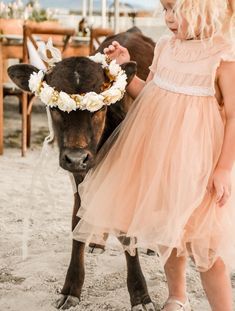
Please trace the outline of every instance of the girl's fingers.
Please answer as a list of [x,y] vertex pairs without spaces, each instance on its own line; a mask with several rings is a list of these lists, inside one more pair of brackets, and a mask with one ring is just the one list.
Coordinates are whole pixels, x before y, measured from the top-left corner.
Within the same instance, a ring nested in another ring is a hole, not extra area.
[[120,42],[114,41],[113,40],[112,45],[108,46],[111,48],[112,51],[112,49],[121,51],[122,52],[126,51],[127,49],[121,45],[118,43]]
[[117,41],[113,41],[112,44],[110,44],[107,48],[112,51],[120,48],[121,47],[119,43]]
[[212,192],[213,188],[213,184],[212,180],[213,179],[209,180],[208,184],[206,189],[207,189],[208,192]]
[[217,203],[219,207],[222,207],[226,203],[229,198],[231,194],[232,187],[231,182],[222,176],[219,175],[215,177],[213,176],[209,179],[207,187],[207,191],[213,192],[213,196],[215,199],[216,205]]
[[114,51],[115,49],[116,48],[112,45],[108,45],[110,46],[108,47],[110,51]]
[[117,62],[123,63],[125,61],[129,61],[127,60],[131,58],[130,57],[128,49],[120,45],[117,41],[113,41],[109,46],[103,49],[104,54],[111,60],[116,59]]
[[216,202],[218,203],[220,201],[224,194],[224,190],[223,186],[219,185],[216,185],[215,183],[216,197]]
[[118,43],[116,46],[116,44],[114,45],[116,49],[117,49],[122,52],[124,52],[128,51],[127,48],[126,48]]
[[223,195],[221,199],[218,203],[221,208],[224,204],[225,206],[225,204],[230,196],[230,191],[228,189],[224,189],[224,191]]
[[103,51],[104,53],[109,55],[112,54],[119,52],[118,51],[118,49],[114,48],[116,47],[110,46],[108,47],[103,49]]
[[121,45],[118,43],[120,42],[114,41],[113,40],[112,45],[116,47],[120,47]]
[[109,54],[115,52],[126,52],[127,50],[126,48],[120,45],[117,41],[113,41],[112,44],[111,44],[103,50],[105,54]]

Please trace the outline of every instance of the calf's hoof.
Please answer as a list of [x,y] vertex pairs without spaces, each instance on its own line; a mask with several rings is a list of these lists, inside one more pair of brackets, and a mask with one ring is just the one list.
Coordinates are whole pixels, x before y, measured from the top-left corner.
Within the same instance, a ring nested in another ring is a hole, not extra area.
[[151,302],[152,303],[144,304],[145,305],[140,304],[132,307],[131,311],[156,311],[156,309],[153,303]]
[[151,301],[150,303],[144,304],[140,304],[131,308],[131,311],[156,311],[156,309],[153,303]]
[[66,310],[72,307],[76,307],[80,302],[80,299],[77,297],[69,295],[65,295],[61,294],[59,299],[57,300],[56,304],[56,308],[60,310]]

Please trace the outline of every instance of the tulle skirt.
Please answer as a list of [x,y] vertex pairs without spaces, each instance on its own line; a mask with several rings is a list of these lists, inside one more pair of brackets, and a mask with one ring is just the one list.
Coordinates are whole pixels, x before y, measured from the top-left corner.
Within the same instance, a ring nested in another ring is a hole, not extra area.
[[100,150],[98,156],[96,166],[89,171],[84,180],[79,186],[79,193],[81,197],[81,206],[77,216],[81,218],[73,233],[73,239],[88,243],[92,242],[100,244],[105,244],[107,234],[114,234],[121,242],[125,250],[134,256],[136,247],[142,247],[154,250],[159,254],[163,265],[169,257],[173,249],[177,248],[177,256],[192,256],[199,271],[206,271],[211,267],[217,258],[221,257],[228,266],[235,267],[235,245],[234,238],[235,234],[234,191],[227,204],[221,208],[215,203],[215,194],[207,192],[207,185],[218,160],[222,147],[224,132],[224,123],[222,111],[214,97],[208,97],[190,96],[166,91],[156,86],[152,80],[145,87],[133,103],[124,120],[115,130]]

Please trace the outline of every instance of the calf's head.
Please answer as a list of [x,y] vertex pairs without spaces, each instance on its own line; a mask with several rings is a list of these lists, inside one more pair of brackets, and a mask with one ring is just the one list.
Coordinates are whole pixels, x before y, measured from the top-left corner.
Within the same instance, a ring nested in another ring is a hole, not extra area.
[[[50,108],[53,125],[60,152],[60,166],[66,170],[84,176],[89,169],[93,166],[98,148],[105,128],[108,106],[104,105],[101,109],[93,112],[78,109],[69,113],[61,110],[58,107]],[[45,74],[44,79],[48,85],[58,91],[62,91],[68,94],[84,94],[88,92],[92,92],[101,93],[104,89],[105,84],[108,82],[108,78],[101,64],[97,63],[86,57],[70,57],[59,62]],[[19,87],[23,90],[30,92],[28,80],[33,72],[38,72],[38,69],[30,65],[24,64],[19,64],[9,67],[8,72],[9,76],[15,83]],[[126,71],[129,83],[136,72],[136,63],[130,62],[122,65],[122,69]]]

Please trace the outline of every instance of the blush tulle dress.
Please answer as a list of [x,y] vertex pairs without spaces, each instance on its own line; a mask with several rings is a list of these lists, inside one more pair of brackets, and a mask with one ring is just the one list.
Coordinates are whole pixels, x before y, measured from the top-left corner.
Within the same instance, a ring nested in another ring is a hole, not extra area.
[[174,248],[177,248],[177,255],[192,256],[199,271],[207,271],[220,256],[228,266],[235,267],[235,199],[234,192],[224,207],[220,208],[215,201],[215,194],[207,191],[207,185],[219,158],[223,142],[225,126],[224,107],[217,102],[215,95],[215,81],[216,71],[222,61],[235,62],[235,54],[233,45],[217,34],[213,39],[182,41],[173,37],[163,36],[156,45],[152,64],[149,68],[154,74],[154,79],[147,83],[133,103],[124,120],[116,129],[99,151],[97,165],[89,171],[84,180],[79,186],[79,193],[81,197],[81,207],[77,215],[81,219],[73,232],[73,238],[79,241],[105,244],[107,233],[116,235],[125,249],[133,256],[137,247],[148,248],[157,251],[164,265]]

